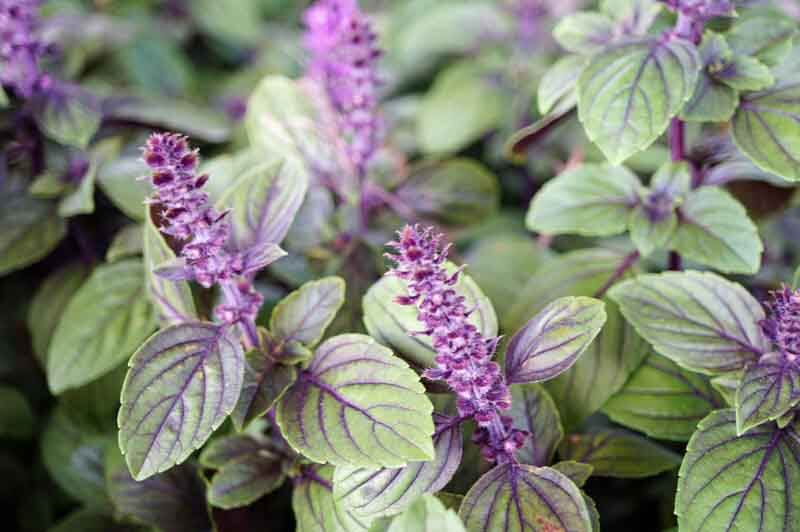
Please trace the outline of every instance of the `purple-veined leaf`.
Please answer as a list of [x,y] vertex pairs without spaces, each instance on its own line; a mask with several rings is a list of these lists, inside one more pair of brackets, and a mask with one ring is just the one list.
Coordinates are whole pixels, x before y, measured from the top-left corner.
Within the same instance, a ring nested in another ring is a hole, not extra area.
[[580,11],[568,15],[560,20],[553,30],[553,35],[556,40],[564,49],[577,54],[589,55],[599,52],[615,38],[617,34],[614,21],[607,14],[595,12]]
[[246,249],[242,252],[243,274],[254,274],[281,258],[287,255],[286,251],[276,244],[267,242],[268,243],[258,243]]
[[220,469],[227,464],[244,458],[250,455],[259,453],[267,448],[263,443],[252,436],[247,434],[235,434],[213,439],[204,447],[199,457],[199,462],[202,467],[214,469]]
[[319,346],[308,368],[300,373],[298,380],[281,398],[276,407],[277,421],[285,438],[292,447],[312,461],[343,466],[370,467],[400,467],[410,462],[434,459],[432,406],[416,373],[403,361],[368,336],[357,334],[345,334],[329,339]]
[[367,532],[370,527],[371,519],[358,517],[346,510],[342,504],[334,498],[332,487],[332,479],[335,468],[328,466],[316,466],[308,469],[305,474],[295,486],[292,498],[292,505],[297,523],[296,532]]
[[572,110],[577,103],[576,84],[587,62],[586,57],[578,55],[567,55],[555,62],[541,77],[537,93],[537,97],[539,112],[545,117],[557,116]]
[[796,488],[800,473],[800,436],[796,422],[780,430],[772,423],[766,423],[737,437],[735,413],[731,408],[714,412],[704,419],[690,441],[680,469],[675,508],[680,531],[693,532],[720,530],[786,532],[796,531],[800,518],[800,491]]
[[226,334],[226,329],[213,324],[195,322],[177,325],[161,330],[146,341],[131,359],[121,396],[121,406],[118,416],[120,448],[134,477],[141,480],[163,471],[185,460],[202,445],[233,409],[241,391],[244,369],[244,356],[240,345]]
[[594,469],[592,465],[571,460],[559,462],[551,466],[554,469],[565,475],[573,481],[578,487],[582,487],[590,477]]
[[164,473],[139,481],[132,477],[122,457],[114,446],[108,448],[105,465],[105,476],[107,489],[116,513],[165,532],[211,532],[214,528],[211,522],[205,500],[204,486],[196,467],[190,463],[183,464]]
[[260,350],[252,350],[246,354],[244,378],[241,393],[234,409],[231,413],[231,419],[238,431],[242,430],[253,421],[264,415],[282,395],[297,379],[297,371],[295,367],[277,362]]
[[592,528],[591,516],[580,489],[566,476],[551,468],[509,464],[495,467],[481,477],[466,495],[460,509],[459,514],[469,532],[502,531],[534,532],[541,530],[562,530],[572,532],[590,532]]
[[281,458],[263,449],[255,453],[245,455],[222,466],[212,478],[207,490],[207,498],[210,504],[216,507],[227,509],[242,507],[254,502],[279,487],[283,483],[285,476]]
[[741,435],[751,428],[770,420],[774,420],[782,416],[800,401],[800,363],[777,353],[769,353],[746,367],[736,393],[735,400],[737,427],[737,433]]
[[550,303],[513,336],[506,351],[505,368],[507,380],[510,384],[516,383],[537,382],[551,379],[567,370],[575,363],[599,333],[606,320],[605,306],[602,301],[586,297],[564,297]]
[[560,441],[564,437],[564,432],[556,405],[545,389],[539,384],[514,385],[510,388],[512,395],[512,405],[507,414],[514,420],[514,426],[528,431],[532,434],[526,441],[525,445],[517,452],[517,458],[523,463],[536,466],[544,466],[550,464]]
[[639,333],[661,354],[690,370],[712,374],[728,372],[739,369],[768,350],[768,342],[757,323],[765,317],[761,305],[741,286],[712,273],[689,271],[644,275],[614,286],[608,294],[619,303],[623,314]]
[[581,434],[571,434],[566,437],[559,448],[559,456],[564,460],[570,460],[592,465],[594,475],[622,478],[640,478],[654,475],[677,467],[680,462],[680,456],[673,452],[631,432],[620,430],[603,429],[596,432]]
[[270,331],[278,341],[285,342],[297,341],[308,347],[314,347],[322,338],[325,331],[335,317],[345,300],[345,281],[338,277],[327,277],[322,279],[306,283],[283,299],[273,310],[270,322]]
[[449,483],[461,463],[463,449],[460,425],[457,419],[434,414],[436,429],[433,437],[435,456],[433,460],[422,462],[413,462],[401,468],[390,468],[372,469],[337,466],[334,478],[334,496],[355,515],[373,517],[396,514],[403,511],[423,494],[436,493]]

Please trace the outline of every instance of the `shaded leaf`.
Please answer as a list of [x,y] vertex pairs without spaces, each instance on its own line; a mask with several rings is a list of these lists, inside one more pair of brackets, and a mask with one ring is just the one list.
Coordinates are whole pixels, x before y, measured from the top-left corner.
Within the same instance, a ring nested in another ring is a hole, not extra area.
[[86,93],[71,88],[67,90],[57,90],[38,100],[36,108],[35,117],[37,124],[46,136],[59,143],[81,149],[85,149],[99,128],[102,118],[99,104]]
[[332,322],[345,300],[345,281],[339,277],[327,277],[322,279],[306,283],[283,299],[278,304],[273,310],[270,322],[270,331],[279,342],[299,342],[308,347],[314,347],[322,338],[327,328]]
[[212,477],[207,493],[208,502],[213,506],[226,509],[242,507],[254,502],[279,487],[283,482],[285,478],[281,461],[279,457],[261,451],[254,454],[249,454],[226,464]]
[[130,224],[125,226],[117,232],[107,250],[106,255],[106,262],[115,262],[121,259],[142,254],[144,246],[144,226],[136,224]]
[[292,505],[297,523],[297,532],[365,532],[369,530],[370,519],[359,518],[348,512],[340,502],[336,500],[332,492],[331,480],[335,469],[329,466],[323,466],[313,469],[313,475],[303,479],[295,485],[292,498]]
[[735,396],[737,431],[739,435],[767,421],[781,417],[800,401],[800,366],[794,361],[779,353],[769,353],[746,367],[740,382]]
[[0,385],[0,438],[21,439],[28,439],[34,434],[35,426],[35,416],[30,404],[25,396],[18,390],[10,386],[4,385]]
[[138,178],[148,174],[148,169],[141,159],[141,153],[127,153],[121,157],[102,165],[98,170],[97,182],[100,188],[123,213],[130,218],[137,221],[144,221],[149,210],[145,210],[143,206],[152,189],[149,182]]
[[242,430],[247,427],[250,423],[264,415],[297,379],[297,371],[294,366],[278,363],[261,351],[253,350],[246,354],[244,376],[241,393],[234,409],[231,413],[231,419],[237,429]]
[[575,461],[570,460],[559,462],[553,465],[552,468],[566,476],[575,483],[577,487],[582,487],[590,477],[594,469],[592,465]]
[[184,133],[197,141],[213,142],[218,143],[227,140],[231,132],[231,124],[225,115],[212,109],[212,107],[195,105],[186,101],[153,96],[136,96],[119,103],[110,109],[110,115],[113,119],[128,121],[166,130]]
[[213,439],[204,447],[199,457],[199,462],[202,467],[216,469],[220,469],[229,463],[237,461],[260,452],[264,452],[266,448],[261,442],[252,436],[247,434],[234,434]]
[[530,432],[531,436],[525,440],[525,445],[516,454],[519,461],[525,464],[537,466],[545,466],[551,463],[558,445],[563,437],[564,433],[559,414],[554,401],[540,384],[534,384],[516,385],[511,387],[512,405],[507,414],[514,420],[514,426],[523,430]]
[[66,234],[66,222],[56,214],[53,202],[34,199],[24,194],[15,194],[3,193],[0,202],[0,226],[4,227],[0,235],[0,276],[35,263],[50,253]]

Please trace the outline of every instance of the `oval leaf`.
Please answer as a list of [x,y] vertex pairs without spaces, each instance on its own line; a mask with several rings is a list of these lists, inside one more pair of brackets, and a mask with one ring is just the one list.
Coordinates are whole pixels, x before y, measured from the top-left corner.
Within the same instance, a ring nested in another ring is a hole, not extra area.
[[553,400],[544,388],[538,384],[525,384],[511,387],[512,399],[512,405],[507,414],[514,420],[514,427],[529,431],[532,435],[527,439],[524,446],[516,454],[517,458],[523,463],[536,466],[545,466],[551,463],[557,448],[564,435],[563,429],[558,411]]
[[504,465],[496,467],[482,476],[468,492],[461,506],[459,513],[469,532],[500,531],[515,531],[562,530],[572,532],[590,532],[592,528],[591,517],[581,492],[569,478],[553,469],[544,467],[540,468],[523,465]]
[[623,314],[642,336],[661,354],[688,369],[710,374],[723,373],[742,368],[750,361],[768,350],[769,344],[757,323],[764,318],[764,312],[759,303],[741,286],[712,273],[690,272],[668,272],[660,274],[643,275],[614,286],[609,295],[619,303]]
[[538,382],[551,379],[569,369],[597,336],[606,320],[605,306],[602,301],[586,297],[564,297],[549,304],[532,319],[512,338],[506,351],[505,368],[508,383]]
[[120,448],[134,477],[141,480],[168,469],[185,460],[204,443],[235,406],[242,386],[244,366],[241,345],[226,336],[223,328],[207,323],[186,323],[161,330],[146,341],[131,359],[121,396],[121,406],[118,417]]
[[800,366],[797,362],[777,353],[769,353],[747,367],[744,372],[735,396],[737,431],[740,435],[750,429],[770,420],[774,420],[782,416],[800,401]]
[[396,469],[385,468],[379,469],[371,469],[344,467],[337,467],[334,477],[334,497],[357,516],[373,517],[396,514],[403,511],[422,495],[437,493],[449,483],[459,466],[462,458],[462,434],[458,420],[435,415],[437,427],[433,437],[435,456],[434,460],[423,462],[413,462],[402,468]]
[[799,519],[800,493],[795,487],[800,474],[800,437],[795,423],[781,430],[771,423],[752,430],[742,436],[737,436],[735,414],[732,409],[715,411],[701,422],[698,430],[690,441],[679,473],[678,490],[675,505],[680,531],[695,532],[712,530],[773,531],[789,532],[795,529]]
[[65,221],[56,214],[55,207],[52,202],[34,199],[24,194],[11,195],[4,191],[0,203],[0,226],[4,227],[0,235],[0,276],[34,263],[47,255],[65,235],[67,227]]
[[47,375],[50,388],[55,394],[83,385],[107,373],[129,358],[141,343],[155,329],[155,317],[152,308],[144,295],[144,269],[141,261],[133,259],[98,267],[72,298],[64,311],[49,348]]
[[280,457],[264,453],[253,453],[245,456],[222,467],[213,477],[207,491],[207,498],[209,503],[216,507],[227,509],[242,507],[254,502],[279,487],[283,482],[285,477]]
[[700,65],[700,60],[696,49],[690,42],[679,39],[654,39],[631,41],[610,47],[595,56],[581,75],[578,85],[578,103],[579,117],[585,128],[589,139],[596,143],[612,164],[619,164],[635,153],[646,148],[665,131],[671,118],[679,112],[684,103],[693,94]]
[[308,347],[314,347],[322,338],[326,329],[332,322],[345,300],[345,281],[338,277],[328,277],[315,281],[306,283],[283,299],[273,310],[270,322],[270,331],[279,341],[286,342],[297,341]]
[[329,339],[318,348],[308,368],[301,373],[297,382],[286,392],[277,405],[277,421],[285,438],[299,452],[313,461],[345,466],[376,467],[400,467],[411,461],[430,460],[435,457],[431,436],[434,431],[431,415],[433,408],[417,375],[400,359],[367,335],[347,334]]
[[357,517],[345,509],[343,505],[335,499],[332,490],[331,480],[335,468],[328,466],[323,466],[311,470],[294,488],[292,499],[292,505],[297,523],[296,532],[365,532],[369,530],[370,520]]

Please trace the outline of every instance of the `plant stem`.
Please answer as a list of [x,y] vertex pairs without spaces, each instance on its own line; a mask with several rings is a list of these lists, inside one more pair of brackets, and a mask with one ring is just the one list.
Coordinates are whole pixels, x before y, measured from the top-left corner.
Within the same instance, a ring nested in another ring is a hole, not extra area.
[[673,118],[670,125],[669,136],[669,142],[672,162],[685,161],[685,123],[677,118]]
[[617,281],[639,260],[640,254],[638,250],[636,250],[627,255],[622,261],[614,272],[599,290],[594,295],[594,297],[599,298],[603,296],[613,285]]
[[673,271],[682,271],[683,269],[682,264],[682,260],[681,255],[674,251],[670,251],[669,255],[669,259],[668,270]]

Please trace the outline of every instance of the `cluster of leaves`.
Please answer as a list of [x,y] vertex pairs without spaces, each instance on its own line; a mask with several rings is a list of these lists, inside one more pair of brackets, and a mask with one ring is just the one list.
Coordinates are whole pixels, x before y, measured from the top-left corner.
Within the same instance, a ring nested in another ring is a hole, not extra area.
[[[324,91],[302,73],[301,3],[279,0],[85,2],[53,0],[43,6],[45,33],[59,48],[44,66],[71,89],[26,102],[0,91],[0,300],[8,312],[0,324],[0,465],[7,476],[0,503],[16,512],[16,528],[27,531],[146,530],[284,530],[342,532],[561,530],[793,530],[800,510],[800,417],[800,367],[762,328],[769,289],[800,283],[800,209],[792,182],[800,180],[800,96],[798,23],[780,2],[732,2],[736,10],[708,21],[697,43],[672,33],[677,17],[657,0],[431,0],[360,2],[380,33],[386,139],[363,176],[354,175]],[[453,288],[470,310],[469,321],[486,338],[503,337],[496,356],[511,390],[513,425],[531,433],[511,463],[489,464],[471,439],[476,423],[459,416],[451,390],[420,375],[435,365],[437,352],[413,308],[396,303],[408,287],[385,272],[384,245],[404,223],[436,225],[457,245],[446,268],[469,265]],[[278,242],[288,253],[253,280],[266,302],[258,318],[258,346],[210,318],[220,293],[161,275],[180,250],[180,243],[160,233],[161,213],[145,203],[150,191],[139,149],[148,133],[162,128],[187,134],[202,146],[209,198],[231,226],[230,251]]]

